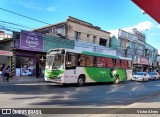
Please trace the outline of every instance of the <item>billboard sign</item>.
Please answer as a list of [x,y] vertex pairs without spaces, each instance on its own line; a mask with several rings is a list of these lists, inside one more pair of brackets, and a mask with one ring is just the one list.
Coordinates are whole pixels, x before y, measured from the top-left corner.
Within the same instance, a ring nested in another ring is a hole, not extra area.
[[141,61],[140,59],[141,64],[147,64],[148,66],[149,63],[147,59],[148,58],[141,57]]
[[20,34],[20,44],[19,49],[27,50],[34,51],[38,51],[43,52],[43,35],[40,33],[26,31],[22,30]]

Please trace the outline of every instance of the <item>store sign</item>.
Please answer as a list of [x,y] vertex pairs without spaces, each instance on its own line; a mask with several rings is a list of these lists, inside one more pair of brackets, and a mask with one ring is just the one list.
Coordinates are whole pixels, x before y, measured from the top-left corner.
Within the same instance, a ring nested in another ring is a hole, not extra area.
[[20,38],[20,47],[19,48],[21,49],[33,51],[39,51],[43,52],[43,35],[39,33],[26,31],[21,31]]
[[13,52],[0,50],[0,55],[5,56],[13,56]]
[[143,64],[148,64],[148,62],[147,58],[143,58],[143,56],[140,61],[142,65]]
[[76,50],[83,51],[93,52],[101,54],[113,55],[116,56],[117,50],[115,49],[108,48],[100,45],[89,43],[87,43],[83,41],[75,41],[74,49]]

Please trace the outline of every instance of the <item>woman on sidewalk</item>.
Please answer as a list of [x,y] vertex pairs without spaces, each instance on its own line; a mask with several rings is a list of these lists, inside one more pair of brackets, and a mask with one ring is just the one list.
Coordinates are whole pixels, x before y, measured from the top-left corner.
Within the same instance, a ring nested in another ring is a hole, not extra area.
[[8,82],[9,82],[10,72],[10,66],[7,66],[6,70],[5,71],[5,76],[7,77],[6,80]]
[[5,64],[3,64],[0,70],[1,72],[2,81],[4,82],[5,80]]

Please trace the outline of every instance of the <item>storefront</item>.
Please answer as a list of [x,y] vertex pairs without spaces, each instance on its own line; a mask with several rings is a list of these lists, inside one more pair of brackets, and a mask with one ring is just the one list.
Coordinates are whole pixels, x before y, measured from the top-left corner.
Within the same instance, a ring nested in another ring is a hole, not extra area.
[[13,56],[13,52],[2,50],[0,50],[0,65],[3,64],[5,64],[11,66],[11,57]]
[[134,62],[133,65],[133,72],[139,72],[146,71],[150,71],[149,66],[148,59],[143,57],[138,57],[137,60],[137,62]]
[[44,69],[45,65],[45,59],[46,53],[43,52],[43,35],[38,33],[25,31],[21,31],[20,34],[20,39],[14,40],[14,45],[15,49],[13,50],[14,52],[14,60],[15,76],[35,76],[40,77],[38,76],[43,76]]

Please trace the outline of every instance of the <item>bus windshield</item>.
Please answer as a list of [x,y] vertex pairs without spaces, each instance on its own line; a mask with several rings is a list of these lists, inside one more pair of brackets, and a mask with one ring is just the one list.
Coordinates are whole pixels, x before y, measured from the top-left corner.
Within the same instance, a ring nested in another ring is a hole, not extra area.
[[54,70],[60,69],[64,68],[64,55],[62,54],[56,54],[52,55],[47,55],[46,62],[46,68],[48,68]]

